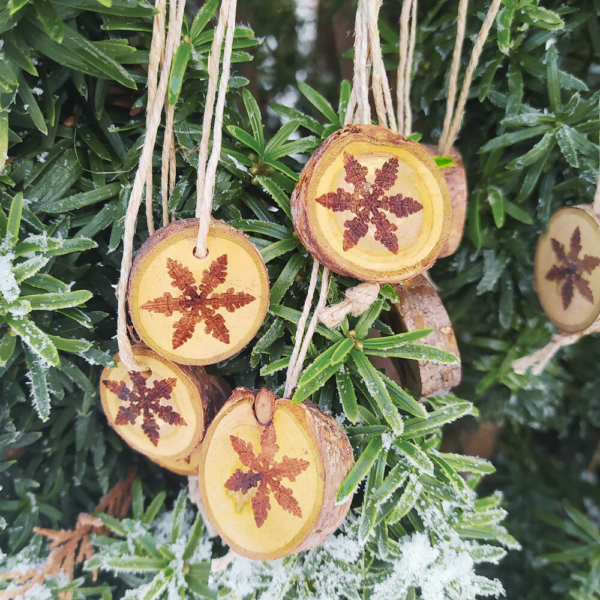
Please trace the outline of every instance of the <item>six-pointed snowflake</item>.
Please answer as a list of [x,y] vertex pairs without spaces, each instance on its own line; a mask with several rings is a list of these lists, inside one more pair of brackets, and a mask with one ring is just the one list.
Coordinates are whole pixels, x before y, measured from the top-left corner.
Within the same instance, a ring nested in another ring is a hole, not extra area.
[[551,268],[545,276],[548,281],[559,282],[560,286],[560,293],[564,310],[568,309],[572,301],[576,288],[583,298],[592,304],[594,300],[592,291],[589,285],[589,281],[583,278],[584,273],[591,274],[600,264],[600,257],[586,255],[582,258],[578,258],[582,249],[580,228],[576,227],[571,236],[569,252],[567,253],[564,245],[555,239],[551,238],[552,248],[558,260]]
[[160,427],[155,417],[157,417],[166,423],[177,426],[184,426],[188,423],[170,406],[161,404],[161,399],[169,400],[177,382],[177,378],[171,378],[160,380],[155,380],[152,388],[147,387],[147,378],[143,373],[131,371],[129,375],[133,385],[133,389],[129,389],[123,381],[117,382],[110,380],[103,380],[103,384],[123,402],[129,402],[128,406],[120,405],[115,424],[120,425],[135,424],[138,416],[142,416],[142,430],[156,447],[160,437],[159,431]]
[[343,251],[351,249],[367,234],[370,223],[375,226],[375,239],[394,254],[398,254],[398,240],[394,232],[398,229],[397,225],[390,222],[385,212],[390,213],[400,218],[404,218],[422,210],[423,205],[409,197],[405,197],[401,193],[391,196],[384,195],[397,182],[399,161],[397,157],[391,158],[384,163],[381,169],[375,169],[375,180],[372,184],[367,180],[368,168],[361,165],[351,154],[344,152],[345,181],[355,187],[352,193],[339,187],[336,192],[330,192],[316,198],[317,203],[335,212],[351,211],[355,217],[344,222]]
[[177,312],[181,313],[181,318],[173,324],[174,329],[172,340],[173,349],[177,349],[191,338],[197,324],[203,321],[205,325],[205,332],[221,342],[230,344],[230,333],[223,316],[217,313],[217,309],[224,308],[231,313],[255,300],[255,296],[242,292],[236,293],[232,287],[223,293],[213,293],[217,286],[226,282],[228,261],[227,255],[224,254],[213,261],[208,269],[204,270],[200,284],[196,284],[193,273],[178,261],[167,258],[167,271],[171,279],[171,286],[182,291],[178,297],[174,297],[167,291],[160,297],[146,302],[141,308],[149,311],[163,314],[168,317]]
[[298,517],[302,517],[301,508],[294,496],[292,490],[283,486],[280,481],[285,478],[293,482],[298,475],[307,469],[310,463],[304,459],[290,458],[285,455],[279,463],[273,459],[280,447],[276,444],[276,430],[271,422],[263,430],[260,441],[261,451],[256,457],[251,443],[231,434],[230,439],[233,447],[243,465],[250,470],[246,471],[237,469],[225,484],[226,488],[235,492],[240,491],[245,495],[253,488],[259,488],[251,501],[255,523],[259,529],[266,520],[271,506],[269,493],[273,493],[275,499],[284,510]]

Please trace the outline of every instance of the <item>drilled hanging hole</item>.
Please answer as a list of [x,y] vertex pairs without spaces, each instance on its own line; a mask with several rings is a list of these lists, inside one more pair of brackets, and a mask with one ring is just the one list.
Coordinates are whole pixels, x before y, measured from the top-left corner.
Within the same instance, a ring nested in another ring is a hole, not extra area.
[[193,251],[193,255],[196,259],[201,260],[206,260],[209,256],[209,250],[207,249],[205,257],[202,257],[198,256],[197,251],[197,247],[194,247]]

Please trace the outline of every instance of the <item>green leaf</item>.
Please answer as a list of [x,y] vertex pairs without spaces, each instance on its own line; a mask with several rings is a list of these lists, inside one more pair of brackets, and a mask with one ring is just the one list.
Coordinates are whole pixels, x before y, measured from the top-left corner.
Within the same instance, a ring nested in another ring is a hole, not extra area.
[[445,168],[454,165],[455,160],[449,157],[434,157],[434,161],[439,168]]
[[540,6],[532,4],[524,4],[522,11],[521,18],[524,22],[542,29],[555,30],[563,28],[565,24],[562,18],[556,13]]
[[488,195],[487,200],[491,207],[494,220],[497,228],[502,228],[505,220],[504,197],[500,189],[494,186],[490,186],[487,190]]
[[417,401],[395,382],[381,373],[379,375],[386,386],[393,402],[403,410],[419,418],[425,419],[429,416],[424,406]]
[[364,545],[371,533],[376,523],[376,519],[378,511],[377,506],[370,501],[372,490],[380,486],[382,483],[387,461],[387,451],[383,451],[378,458],[375,467],[370,470],[365,488],[365,492],[361,514],[359,519],[358,536],[358,540],[361,545]]
[[32,310],[55,310],[74,307],[83,304],[92,297],[92,293],[88,291],[79,291],[53,294],[53,293],[26,296],[22,296],[22,300],[29,302]]
[[23,192],[18,192],[13,198],[12,200],[8,218],[7,231],[7,239],[9,248],[15,245],[18,240],[20,226],[23,209]]
[[238,127],[232,125],[228,125],[227,129],[232,136],[246,146],[250,148],[259,155],[262,155],[263,150],[258,142],[248,133],[244,130]]
[[411,344],[407,344],[393,349],[369,349],[369,355],[387,357],[403,358],[413,360],[424,360],[450,364],[455,364],[460,362],[457,356],[449,352],[433,347],[423,345]]
[[402,419],[391,399],[386,386],[383,382],[379,374],[363,352],[354,349],[350,351],[351,357],[360,375],[366,386],[370,397],[374,399],[382,414],[396,435],[402,434],[404,428],[404,424]]
[[261,369],[260,374],[263,376],[269,375],[275,372],[283,369],[288,367],[290,361],[290,357],[285,357],[272,362],[266,366]]
[[173,106],[176,104],[180,94],[185,74],[191,53],[191,46],[183,42],[182,41],[177,49],[172,63],[168,88],[168,100],[170,105]]
[[336,383],[344,411],[348,419],[355,425],[359,416],[357,399],[352,381],[348,372],[343,368],[336,373]]
[[[269,312],[274,315],[282,318],[293,323],[298,323],[300,319],[301,313],[300,311],[286,306],[278,305],[270,306]],[[342,334],[337,331],[329,329],[322,325],[318,325],[316,329],[317,333],[329,340],[335,342],[343,338]]]
[[372,495],[369,501],[376,505],[380,505],[386,500],[399,488],[403,485],[410,473],[406,468],[405,464],[401,462],[394,466],[390,471],[388,475],[382,483]]
[[269,177],[258,175],[257,178],[258,182],[273,199],[289,219],[292,220],[290,202],[290,200],[286,193]]
[[31,277],[44,267],[49,262],[50,258],[38,255],[21,263],[13,268],[13,274],[17,283],[20,283]]
[[4,169],[5,165],[8,151],[9,137],[9,121],[8,117],[9,113],[6,111],[0,111],[0,174]]
[[58,43],[62,43],[65,34],[64,25],[60,16],[53,4],[50,0],[33,0],[33,4],[39,19],[45,31],[51,39]]
[[246,111],[248,114],[254,137],[260,149],[259,155],[262,155],[265,145],[263,125],[260,110],[256,101],[248,89],[242,89],[242,97]]
[[275,158],[271,156],[271,153],[275,153],[288,139],[297,129],[300,125],[299,121],[292,120],[285,123],[267,144],[264,150],[264,154],[265,160],[271,160]]
[[295,249],[300,244],[299,239],[293,237],[291,238],[287,238],[276,242],[265,247],[260,250],[263,261],[267,263],[274,259]]
[[360,340],[366,337],[375,321],[379,316],[383,307],[383,300],[377,300],[362,314],[355,327],[356,334],[356,338]]
[[271,109],[278,114],[285,117],[290,120],[296,120],[300,122],[302,126],[319,136],[322,135],[324,128],[317,120],[295,109],[276,103],[269,106]]
[[190,534],[188,540],[188,542],[184,551],[182,558],[185,561],[189,561],[193,557],[194,553],[198,546],[200,542],[204,528],[204,523],[202,517],[200,513],[198,513]]
[[348,501],[352,496],[358,487],[360,483],[369,472],[373,464],[379,455],[382,449],[382,441],[380,437],[375,437],[369,443],[357,460],[352,468],[344,480],[336,496],[336,504],[342,504]]
[[409,478],[403,493],[395,507],[386,519],[387,524],[393,524],[397,522],[411,510],[419,498],[423,489],[422,483],[418,479],[416,476],[412,475]]
[[193,46],[197,44],[198,37],[202,32],[214,14],[219,4],[219,0],[207,0],[197,14],[190,29],[190,36]]
[[346,338],[337,342],[316,358],[308,368],[304,370],[298,382],[298,387],[295,392],[292,399],[293,402],[300,402],[307,398],[318,389],[322,387],[328,379],[340,369],[346,357],[350,352],[354,343],[352,339]]
[[504,201],[504,205],[506,213],[513,218],[527,225],[533,225],[533,219],[527,212],[522,209],[516,204],[506,199]]
[[42,202],[39,209],[50,214],[61,214],[68,211],[72,211],[84,207],[92,205],[105,200],[110,199],[118,195],[122,187],[122,183],[116,182],[108,185],[61,199],[51,201],[46,203]]
[[551,110],[556,115],[562,106],[558,68],[558,56],[556,46],[552,45],[548,50],[546,55],[547,77],[548,96]]
[[298,82],[298,87],[300,91],[311,104],[324,115],[329,122],[337,128],[341,128],[340,120],[330,104],[325,98],[310,86],[303,82]]
[[36,100],[22,72],[20,72],[18,76],[18,83],[19,83],[17,92],[23,103],[26,111],[31,118],[37,128],[42,134],[47,135],[48,131],[47,124]]
[[6,332],[3,337],[0,343],[0,367],[5,366],[12,356],[16,347],[17,336],[10,333]]
[[394,445],[408,460],[414,466],[421,472],[429,474],[433,474],[433,464],[429,457],[421,448],[410,442],[402,440],[395,440]]
[[518,0],[503,0],[503,9],[499,14],[497,18],[497,38],[499,50],[504,54],[508,54],[510,48],[511,36],[511,27],[518,2]]
[[363,349],[368,355],[371,350],[383,349],[390,350],[402,347],[407,344],[423,338],[427,336],[435,330],[430,328],[431,329],[422,329],[396,335],[376,338],[371,338],[363,340]]
[[563,155],[570,165],[575,168],[579,168],[579,163],[576,146],[569,128],[562,126],[555,131],[556,139]]
[[480,200],[482,192],[480,191],[475,194],[471,202],[468,203],[467,214],[468,227],[469,237],[476,248],[481,248],[482,242],[482,237],[480,215]]
[[458,401],[447,405],[430,413],[427,419],[415,418],[408,419],[404,424],[404,432],[401,437],[405,439],[407,438],[420,437],[431,432],[445,424],[460,418],[466,414],[470,414],[473,410],[473,406],[470,402],[462,401]]
[[451,466],[458,471],[470,472],[484,474],[490,474],[496,471],[495,467],[488,461],[477,457],[460,455],[449,453],[440,453],[438,454]]
[[92,343],[82,339],[69,339],[51,335],[48,336],[57,349],[63,351],[73,353],[80,353],[85,352],[92,347]]
[[489,141],[480,149],[480,153],[485,153],[500,148],[511,146],[517,143],[534,137],[541,136],[549,130],[549,125],[540,125],[538,126],[530,127],[519,131],[503,134]]
[[270,303],[273,305],[279,304],[294,281],[299,271],[302,267],[305,261],[305,256],[300,253],[295,253],[290,259],[271,288],[270,295]]
[[46,370],[44,366],[37,356],[33,353],[27,345],[24,349],[29,373],[29,385],[34,406],[41,420],[44,421],[48,420],[50,413],[50,396],[46,374]]

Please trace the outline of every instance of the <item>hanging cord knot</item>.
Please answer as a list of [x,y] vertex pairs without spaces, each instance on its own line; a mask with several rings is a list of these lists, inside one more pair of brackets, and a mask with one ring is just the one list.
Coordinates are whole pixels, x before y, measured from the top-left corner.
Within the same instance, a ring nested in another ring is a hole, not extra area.
[[543,372],[549,362],[562,347],[570,346],[586,335],[600,332],[600,318],[584,331],[573,334],[554,334],[550,342],[545,346],[539,350],[529,355],[516,360],[512,363],[513,369],[517,374],[524,375],[530,368],[533,375],[538,376]]
[[377,300],[380,289],[380,285],[376,283],[363,283],[345,291],[345,300],[334,305],[327,307],[320,311],[319,316],[319,321],[329,328],[333,328],[339,325],[348,314],[358,316],[365,312]]

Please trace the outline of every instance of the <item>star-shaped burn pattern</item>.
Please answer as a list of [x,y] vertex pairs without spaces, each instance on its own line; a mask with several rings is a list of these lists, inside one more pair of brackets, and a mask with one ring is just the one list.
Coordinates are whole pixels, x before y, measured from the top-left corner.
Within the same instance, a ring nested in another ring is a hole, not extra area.
[[552,249],[557,258],[557,263],[552,266],[545,276],[548,281],[559,283],[563,309],[567,310],[571,304],[576,288],[583,298],[592,304],[594,299],[588,280],[584,279],[583,275],[592,273],[600,264],[600,257],[586,255],[582,258],[578,258],[582,250],[580,228],[576,227],[571,236],[569,244],[569,252],[567,253],[564,245],[555,239],[551,238]]
[[171,279],[171,286],[182,291],[178,297],[174,297],[167,291],[160,297],[146,302],[140,308],[170,317],[176,312],[181,313],[181,317],[173,326],[172,346],[175,351],[193,336],[196,325],[203,321],[205,325],[205,332],[225,344],[230,344],[230,333],[223,316],[217,312],[221,307],[232,313],[255,300],[254,296],[244,292],[235,292],[233,286],[223,293],[213,293],[217,286],[226,282],[227,276],[228,259],[226,253],[213,261],[208,269],[204,270],[201,282],[197,284],[192,272],[180,262],[171,258],[167,258],[167,271]]
[[353,186],[354,190],[352,193],[338,187],[337,191],[324,194],[315,199],[318,203],[334,212],[350,211],[356,216],[344,222],[343,250],[346,251],[354,247],[367,234],[370,223],[375,226],[375,239],[393,254],[398,254],[398,240],[395,234],[398,228],[396,224],[390,222],[385,212],[391,213],[399,218],[405,218],[422,210],[423,206],[412,198],[404,196],[400,193],[390,196],[384,194],[395,185],[398,175],[399,160],[396,156],[387,160],[380,169],[375,169],[375,180],[372,184],[367,180],[368,168],[361,165],[351,154],[344,152],[345,181]]
[[271,422],[263,430],[260,441],[261,447],[261,452],[255,456],[252,444],[234,435],[230,436],[231,444],[243,465],[249,469],[247,472],[238,468],[224,484],[226,488],[234,492],[239,491],[243,494],[247,494],[251,488],[258,488],[251,501],[256,526],[260,528],[266,520],[271,506],[269,494],[273,493],[275,499],[284,510],[298,517],[302,517],[301,507],[294,496],[292,490],[283,486],[280,481],[285,478],[294,482],[297,476],[307,469],[310,463],[303,459],[291,458],[284,456],[280,462],[275,461],[274,456],[279,451],[279,447],[276,443],[276,430]]
[[128,406],[120,405],[115,422],[119,425],[135,424],[138,416],[142,416],[142,431],[156,447],[160,438],[160,425],[156,422],[156,417],[171,425],[180,426],[187,426],[186,421],[171,406],[163,405],[160,400],[169,400],[177,382],[177,378],[169,378],[155,381],[152,388],[147,387],[147,378],[142,373],[133,371],[128,373],[134,388],[130,390],[124,381],[103,380],[103,384],[123,402],[129,402]]

